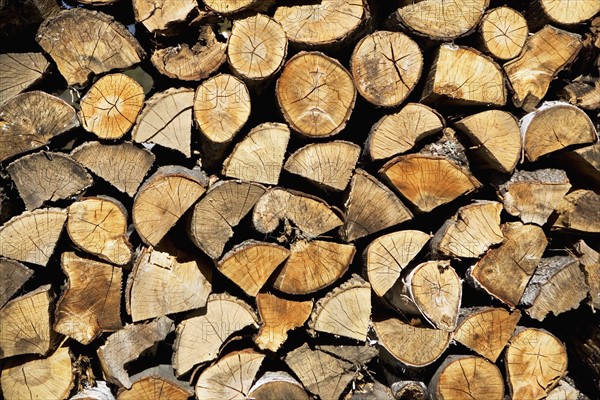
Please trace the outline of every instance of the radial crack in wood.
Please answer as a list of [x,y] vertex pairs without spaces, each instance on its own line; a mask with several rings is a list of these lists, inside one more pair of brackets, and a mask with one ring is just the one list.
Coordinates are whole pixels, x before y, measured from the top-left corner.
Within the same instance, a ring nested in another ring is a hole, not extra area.
[[593,191],[589,190],[575,190],[564,197],[555,209],[558,217],[551,228],[584,233],[600,233],[600,195]]
[[18,262],[2,258],[0,258],[0,282],[4,282],[0,287],[0,309],[9,301],[9,299],[21,289],[25,282],[29,280],[34,273],[35,272]]
[[301,384],[288,374],[282,371],[277,371],[275,372],[267,372],[256,381],[250,390],[248,396],[249,399],[264,400],[278,400],[282,399],[295,400],[309,400],[310,398]]
[[169,34],[172,29],[178,25],[184,23],[188,18],[192,12],[198,9],[198,5],[196,1],[192,0],[186,0],[174,2],[167,0],[132,0],[132,4],[135,20],[143,25],[150,33],[161,35]]
[[0,55],[0,76],[2,76],[0,83],[0,105],[22,92],[36,83],[46,74],[50,64],[44,56],[40,53],[6,53]]
[[576,2],[572,2],[568,0],[538,0],[531,3],[531,8],[535,7],[538,13],[542,13],[543,17],[553,23],[564,25],[573,25],[578,24],[590,19],[600,12],[600,5],[594,0],[581,0]]
[[484,49],[494,57],[500,60],[509,60],[518,56],[521,52],[529,33],[527,21],[521,13],[509,7],[504,6],[488,11],[483,17],[480,27],[480,32]]
[[176,400],[186,400],[193,395],[193,390],[189,383],[176,379],[171,365],[160,365],[156,367],[153,367],[131,376],[132,385],[130,389],[121,389],[118,393],[117,400],[161,399]]

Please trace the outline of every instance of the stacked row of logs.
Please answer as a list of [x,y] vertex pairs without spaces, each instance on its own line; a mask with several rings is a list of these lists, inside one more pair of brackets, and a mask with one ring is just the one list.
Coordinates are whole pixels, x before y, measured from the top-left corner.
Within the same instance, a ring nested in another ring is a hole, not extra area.
[[25,48],[0,54],[0,327],[1,391],[4,399],[302,399],[582,399],[600,394],[600,327],[595,311],[600,307],[600,154],[598,139],[600,94],[600,3],[596,0],[538,0],[528,4],[483,0],[436,0],[377,2],[356,0],[284,1],[238,0],[79,0],[79,4],[32,0],[17,11],[9,0],[0,9],[9,18],[0,24],[3,47],[27,36]]

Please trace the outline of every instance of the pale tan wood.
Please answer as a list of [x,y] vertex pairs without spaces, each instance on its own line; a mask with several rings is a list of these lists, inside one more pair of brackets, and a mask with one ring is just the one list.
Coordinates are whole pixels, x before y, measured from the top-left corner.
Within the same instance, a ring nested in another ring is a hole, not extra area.
[[135,18],[137,22],[142,24],[150,33],[161,35],[162,34],[168,34],[171,29],[186,21],[192,12],[198,8],[198,4],[193,0],[186,0],[174,2],[167,0],[132,0],[132,4]]
[[589,246],[582,239],[575,244],[575,251],[579,258],[579,262],[583,270],[586,283],[589,289],[589,303],[592,308],[592,312],[595,309],[600,309],[600,254]]
[[261,1],[257,0],[207,0],[203,3],[211,9],[221,14],[225,14],[226,15],[238,13],[245,11],[247,11],[252,8],[260,5]]
[[115,69],[124,69],[139,63],[146,54],[135,38],[124,26],[105,13],[79,8],[74,8],[69,10],[65,10],[46,20],[39,28],[36,39],[40,46],[50,55],[57,65],[58,69],[69,85],[84,85],[92,75],[99,75]]
[[6,53],[0,55],[0,76],[2,76],[0,83],[0,105],[33,85],[43,78],[49,68],[50,64],[42,53]]
[[490,10],[484,15],[480,25],[480,33],[485,50],[499,60],[509,60],[518,56],[522,49],[528,36],[529,32],[527,21],[521,13],[509,7],[504,6]]
[[193,388],[186,382],[177,380],[175,376],[171,365],[162,364],[156,367],[153,367],[131,376],[132,385],[130,389],[122,389],[118,391],[117,400],[140,400],[138,399],[159,400],[163,399],[170,400],[186,400],[193,395]]
[[578,390],[570,384],[564,379],[562,379],[557,386],[548,393],[547,400],[586,400],[587,396]]
[[18,262],[2,258],[0,258],[0,282],[4,282],[0,287],[0,308],[2,308],[9,300],[12,296],[18,292],[27,280],[29,280],[34,273],[35,272]]
[[309,400],[310,398],[300,383],[284,371],[277,371],[275,372],[267,372],[257,380],[249,391],[248,398],[259,400],[277,400],[281,399],[296,400]]
[[315,346],[316,349],[322,351],[335,357],[353,364],[356,369],[364,369],[369,362],[379,354],[379,351],[373,342],[369,341],[364,343],[345,345],[319,345]]
[[81,257],[72,252],[66,252],[61,255],[61,266],[68,279],[62,295],[57,304],[53,329],[85,345],[89,344],[104,332],[114,332],[122,327],[120,312],[122,278],[123,274],[121,268],[108,264]]
[[357,382],[349,392],[343,398],[343,400],[395,400],[394,394],[391,389],[375,380],[372,382]]
[[571,25],[578,24],[590,19],[600,12],[600,4],[593,0],[584,0],[575,2],[571,2],[567,0],[538,0],[537,2],[533,3],[544,16],[552,23],[563,25]]
[[585,77],[581,76],[574,79],[573,82],[567,85],[558,93],[560,98],[571,104],[586,110],[595,110],[600,109],[600,78],[594,77]]
[[108,386],[105,381],[96,381],[96,386],[90,386],[84,387],[78,391],[78,393],[71,397],[69,400],[116,400]]
[[575,190],[564,197],[555,209],[558,216],[552,227],[554,229],[560,229],[584,233],[600,233],[600,195],[593,191],[589,190]]

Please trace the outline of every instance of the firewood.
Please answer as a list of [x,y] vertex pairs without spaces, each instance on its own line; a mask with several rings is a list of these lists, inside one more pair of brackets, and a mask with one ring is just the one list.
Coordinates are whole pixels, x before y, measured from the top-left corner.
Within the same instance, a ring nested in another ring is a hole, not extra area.
[[54,330],[72,338],[85,345],[90,343],[103,332],[112,332],[122,328],[120,312],[120,300],[122,281],[122,269],[109,264],[79,257],[74,252],[64,252],[61,257],[61,266],[68,279],[63,293],[56,306],[56,319],[53,326]]
[[588,381],[597,389],[600,388],[600,327],[595,320],[591,319],[578,321],[578,324],[572,327],[572,335],[569,336],[567,343],[573,354],[572,359],[577,359],[588,377]]
[[455,340],[482,356],[495,363],[504,348],[512,336],[521,317],[521,313],[518,309],[510,312],[502,308],[482,307],[468,308],[462,309],[459,316],[459,323],[454,335]]
[[207,0],[203,2],[207,7],[221,14],[228,15],[241,13],[245,11],[256,10],[261,10],[262,8],[266,8],[272,3],[271,0]]
[[156,367],[150,368],[132,376],[131,378],[132,385],[130,389],[120,389],[117,398],[119,400],[156,399],[186,400],[193,395],[193,389],[188,383],[176,379],[171,365],[160,365]]
[[45,20],[39,29],[36,38],[37,42],[54,60],[61,74],[66,80],[69,85],[85,85],[92,75],[99,75],[114,69],[124,69],[139,63],[146,54],[135,38],[124,26],[107,14],[82,8],[74,8],[69,10],[64,10],[55,16]]
[[475,356],[449,356],[438,369],[432,378],[429,385],[429,392],[432,398],[443,400],[457,400],[466,398],[479,399],[502,400],[504,397],[504,383],[502,375],[498,367],[483,358]]
[[[504,83],[504,77],[500,68],[492,59],[469,47],[459,46],[452,44],[442,44],[437,52],[435,60],[430,70],[422,96],[422,100],[431,105],[441,101],[458,105],[491,105],[502,106],[506,104],[506,89]],[[460,68],[455,67],[460,64]]]
[[178,166],[166,166],[158,169],[156,173],[146,180],[139,190],[134,200],[132,211],[133,222],[137,232],[145,243],[155,246],[167,233],[178,220],[198,199],[205,191],[205,179],[200,170],[191,170]]
[[81,100],[79,114],[82,125],[87,131],[92,132],[102,139],[119,139],[132,127],[138,114],[142,108],[144,101],[144,91],[141,85],[131,78],[123,74],[112,74],[104,76],[94,83],[86,94]]
[[110,335],[107,339],[104,345],[100,346],[98,350],[98,356],[104,375],[108,381],[120,387],[131,388],[133,383],[129,374],[125,367],[126,364],[138,358],[142,352],[153,346],[155,342],[162,341],[174,328],[174,324],[172,320],[164,316],[145,324],[131,324],[127,325],[122,329]]
[[130,196],[134,196],[139,186],[150,168],[154,162],[155,156],[148,150],[139,148],[128,142],[117,144],[104,144],[97,142],[87,142],[71,151],[71,157],[83,165],[96,175],[108,182],[120,191]]
[[597,139],[597,132],[590,118],[581,109],[566,103],[545,103],[540,108],[524,117],[521,121],[521,128],[524,138],[524,151],[528,161],[534,161],[542,156],[573,145],[594,143]]
[[220,258],[228,241],[234,234],[233,230],[250,211],[266,190],[263,186],[253,183],[238,181],[220,181],[210,186],[204,197],[195,205],[189,224],[189,234],[194,244],[210,257],[214,259]]
[[535,399],[545,398],[549,391],[556,386],[566,373],[567,363],[567,352],[563,343],[550,333],[541,329],[529,328],[517,328],[517,332],[511,339],[505,354],[505,361],[509,390],[512,398]]
[[[530,4],[529,12],[532,16],[532,20],[539,23],[543,22],[561,25],[573,25],[581,23],[595,16],[600,10],[600,6],[595,0],[583,0],[572,4],[567,0],[536,0]],[[541,20],[539,22],[535,20]]]
[[479,159],[482,160],[484,165],[492,169],[505,173],[511,173],[515,168],[521,156],[522,149],[520,129],[516,118],[511,114],[507,112],[499,110],[490,110],[468,116],[458,121],[455,125],[459,130],[467,135],[475,147],[474,155]]
[[250,349],[246,349],[228,354],[212,365],[206,368],[200,375],[196,384],[195,391],[197,400],[229,399],[234,400],[241,400],[249,398],[249,392],[265,356]]
[[379,346],[385,351],[384,355],[395,363],[399,363],[402,367],[419,368],[429,365],[436,361],[448,347],[451,339],[451,332],[444,331],[416,325],[412,325],[395,318],[385,318],[387,319],[373,321],[373,327],[378,339]]
[[267,372],[256,381],[250,390],[248,395],[248,399],[266,400],[291,399],[296,400],[309,400],[310,398],[300,383],[298,383],[295,379],[285,372],[281,371],[275,372]]
[[423,58],[419,46],[408,36],[400,32],[378,31],[362,38],[355,48],[351,58],[351,70],[355,85],[361,95],[368,101],[376,106],[395,107],[402,103],[415,87],[421,75],[423,64]]
[[563,378],[555,388],[548,393],[547,400],[588,400],[589,398],[570,384]]
[[250,296],[256,296],[260,290],[278,266],[282,264],[290,255],[290,251],[285,248],[272,243],[249,240],[240,244],[224,255],[217,265],[218,270],[226,276]]
[[0,105],[33,85],[41,79],[46,73],[50,65],[46,58],[40,53],[8,53],[4,54],[0,54],[0,74],[2,78],[0,85]]
[[7,221],[0,229],[0,255],[9,258],[19,261],[32,263],[37,265],[46,266],[54,250],[67,218],[67,214],[65,210],[54,208],[46,208],[44,209],[38,209],[31,212],[27,211]]
[[253,128],[246,137],[236,144],[230,155],[224,160],[223,165],[222,172],[226,177],[234,178],[266,184],[277,185],[279,178],[290,135],[289,129],[285,124],[277,123],[264,123]]
[[260,328],[254,340],[258,347],[264,350],[267,349],[276,352],[287,339],[287,335],[288,331],[302,326],[308,319],[313,308],[313,301],[294,301],[285,299],[269,293],[260,293],[256,296],[257,308],[262,322]]
[[578,77],[571,83],[566,86],[559,92],[559,96],[565,101],[571,104],[586,110],[595,110],[600,109],[600,78],[594,77]]
[[365,152],[371,160],[375,161],[382,160],[409,151],[419,142],[441,131],[444,126],[444,121],[442,116],[434,110],[422,104],[416,103],[408,103],[398,112],[384,116],[373,126],[365,143]]
[[575,59],[582,47],[581,37],[576,34],[558,29],[552,26],[548,25],[529,37],[525,42],[525,46],[519,57],[505,64],[504,69],[513,90],[513,103],[527,111],[532,111],[545,96],[551,82],[558,73]]
[[342,191],[347,187],[360,155],[360,147],[351,142],[341,141],[333,141],[321,143],[311,143],[301,148],[289,156],[285,164],[284,169],[291,173],[302,177],[322,188],[326,190]]
[[364,369],[371,360],[379,354],[379,350],[375,347],[373,342],[368,341],[357,345],[346,345],[342,346],[336,345],[320,345],[316,346],[316,349],[322,351],[335,357],[353,364],[356,369]]
[[0,311],[0,346],[0,359],[25,354],[33,354],[46,355],[53,347],[57,336],[52,329],[51,321],[53,308],[52,300],[53,296],[50,285],[44,285],[33,291],[9,301]]
[[218,357],[221,346],[230,335],[248,326],[258,327],[258,319],[251,307],[243,301],[226,294],[213,294],[208,299],[205,311],[200,315],[185,319],[177,325],[173,357],[173,367],[177,375],[181,376],[191,370],[195,365],[212,361]]
[[412,213],[390,189],[362,169],[357,169],[351,179],[349,192],[345,204],[344,224],[340,230],[340,234],[344,240],[350,242],[399,224],[412,218]]
[[132,0],[132,5],[136,21],[144,26],[150,33],[158,35],[166,35],[170,33],[169,31],[176,26],[185,22],[193,11],[197,10],[198,6],[196,2],[192,0],[186,0],[174,3],[166,0],[153,1],[145,0]]
[[429,240],[430,236],[423,232],[415,230],[405,230],[396,232],[382,236],[376,239],[368,245],[363,254],[363,258],[366,268],[367,277],[375,294],[381,297],[392,287],[399,278],[401,273],[420,251]]
[[561,200],[556,209],[558,216],[557,220],[553,223],[553,229],[562,229],[579,232],[590,233],[600,233],[600,195],[590,190],[575,190],[567,195]]
[[89,386],[85,387],[76,394],[68,399],[70,400],[115,400],[110,388],[105,381],[96,381],[96,386]]
[[[354,107],[356,96],[356,91],[351,75],[338,61],[319,52],[300,52],[287,61],[277,82],[275,91],[279,106],[285,119],[295,131],[308,138],[325,138],[339,133],[345,126]],[[348,20],[348,15],[344,15],[344,19]]]
[[525,307],[525,312],[532,318],[542,321],[551,312],[557,315],[578,307],[582,300],[586,299],[588,292],[588,287],[586,283],[584,274],[580,267],[578,259],[570,256],[558,256],[542,259],[530,280],[520,302]]
[[384,385],[376,381],[372,381],[374,382],[359,383],[353,387],[351,391],[345,396],[344,396],[343,400],[395,400],[394,396],[391,389]]
[[69,347],[60,347],[53,353],[45,358],[34,357],[30,356],[21,358],[10,359],[2,366],[1,389],[4,398],[9,399],[31,400],[40,399],[59,399],[67,398],[74,385],[74,380]]
[[205,306],[212,288],[211,284],[212,276],[210,266],[203,260],[181,250],[167,248],[169,252],[165,252],[150,248],[143,248],[137,255],[133,268],[128,277],[125,296],[127,311],[134,322],[190,310],[198,309]]
[[504,239],[500,227],[500,214],[503,206],[498,202],[486,201],[478,201],[472,204],[459,208],[457,213],[443,224],[433,237],[430,244],[433,252],[440,256],[455,258],[476,258],[482,255],[492,246],[501,243]]
[[566,170],[594,185],[600,185],[600,142],[596,142],[595,144],[588,146],[574,149],[570,151],[561,152],[556,155],[564,166]]
[[22,153],[45,146],[51,139],[80,125],[74,108],[64,101],[58,98],[41,91],[33,91],[20,94],[0,106],[0,162]]
[[586,283],[589,289],[589,304],[595,309],[600,309],[600,253],[591,248],[582,240],[581,240],[575,244],[575,251],[579,257],[579,262],[583,270]]
[[469,281],[477,287],[481,287],[487,292],[512,308],[518,304],[529,281],[535,270],[548,243],[543,231],[540,227],[533,225],[524,225],[519,222],[511,222],[503,225],[502,230],[505,240],[498,248],[490,249],[468,272]]
[[147,101],[143,111],[139,114],[132,132],[132,140],[139,143],[147,142],[156,144],[177,151],[188,157],[192,156],[190,147],[192,126],[192,111],[194,95],[194,91],[186,88],[170,88],[163,92],[156,93]]
[[427,388],[423,382],[417,381],[399,381],[395,382],[390,386],[393,394],[395,400],[426,400],[428,397],[428,393]]
[[529,33],[527,21],[521,13],[509,7],[504,6],[490,10],[484,15],[479,28],[484,49],[494,57],[500,60],[509,60],[518,56],[521,52]]
[[2,258],[0,258],[0,281],[4,283],[0,288],[0,309],[9,301],[9,299],[21,289],[25,282],[29,280],[34,273],[33,271],[22,264],[18,262]]
[[353,275],[351,279],[337,287],[317,302],[311,316],[309,323],[309,328],[314,331],[320,332],[324,332],[339,336],[347,337],[361,341],[365,341],[367,336],[370,322],[371,308],[370,285],[357,275]]

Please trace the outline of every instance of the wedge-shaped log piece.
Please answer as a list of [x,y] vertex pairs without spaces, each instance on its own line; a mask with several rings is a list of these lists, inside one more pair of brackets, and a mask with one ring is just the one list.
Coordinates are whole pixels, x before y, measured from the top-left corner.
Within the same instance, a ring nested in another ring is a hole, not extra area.
[[40,80],[47,71],[50,64],[44,56],[40,53],[8,53],[4,54],[0,54],[0,75],[3,79],[0,83],[0,105],[30,87]]
[[132,259],[132,247],[126,234],[128,226],[126,209],[121,203],[112,198],[103,196],[86,198],[70,205],[68,209],[67,231],[72,241],[83,250],[102,259],[118,265],[125,265]]
[[411,150],[418,142],[439,132],[444,128],[444,121],[442,116],[434,110],[422,104],[416,103],[408,103],[398,112],[382,117],[372,128],[365,144],[365,152],[371,160],[376,161],[385,159]]
[[102,368],[104,375],[108,381],[120,387],[131,388],[133,383],[129,374],[125,367],[126,364],[137,359],[142,352],[153,346],[156,342],[163,341],[168,334],[174,330],[174,324],[172,320],[164,316],[145,324],[130,324],[109,336],[104,345],[100,346],[97,352]]
[[480,31],[484,49],[494,57],[501,60],[509,60],[518,56],[521,52],[529,33],[527,21],[521,13],[509,7],[503,6],[491,10],[485,14],[481,22]]
[[[262,1],[258,0],[207,0],[203,2],[209,8],[221,14],[229,15],[251,10],[261,6]],[[263,2],[270,5],[270,1],[265,1]]]
[[65,210],[54,208],[46,208],[32,211],[32,212],[27,211],[7,221],[0,229],[0,255],[9,258],[19,261],[32,263],[37,265],[46,266],[53,252],[67,218],[67,214]]
[[211,282],[212,278],[211,267],[205,261],[186,253],[182,250],[167,248],[168,253],[150,248],[144,248],[138,253],[132,270],[127,281],[125,301],[128,313],[132,318],[134,322],[180,312],[197,309],[205,306],[212,287]]
[[384,165],[380,172],[398,191],[401,195],[407,199],[421,212],[428,212],[439,206],[450,202],[462,195],[466,195],[481,187],[481,183],[467,170],[445,157],[415,154],[403,156],[398,156]]
[[521,312],[517,310],[510,312],[502,308],[482,307],[480,307],[462,309],[459,316],[459,323],[454,335],[454,339],[465,346],[491,361],[495,363],[504,348],[512,336],[521,317]]
[[258,311],[262,322],[258,334],[253,338],[258,347],[264,350],[267,349],[276,352],[287,339],[287,331],[303,326],[308,319],[313,308],[313,304],[312,300],[306,301],[294,301],[285,299],[269,293],[259,293],[256,297]]
[[4,282],[0,287],[0,308],[4,306],[14,294],[18,292],[24,284],[35,272],[18,262],[1,258],[0,259],[0,282]]
[[561,163],[567,171],[572,173],[575,176],[580,177],[592,185],[600,186],[600,142],[596,142],[595,144],[589,146],[573,149],[572,151],[562,152],[557,154]]
[[390,189],[362,169],[357,169],[350,183],[350,189],[345,204],[345,212],[344,225],[340,230],[340,234],[345,241],[353,241],[360,238],[399,224],[412,218],[412,213]]
[[583,46],[580,35],[555,28],[555,27],[548,25],[527,38],[525,46],[519,57],[504,65],[505,72],[513,90],[513,103],[527,111],[532,111],[545,96],[551,82],[558,73],[574,60]]
[[64,10],[43,22],[38,31],[36,39],[39,44],[52,58],[56,62],[58,69],[69,85],[75,85],[84,86],[92,75],[99,75],[115,69],[124,69],[139,63],[145,55],[144,51],[135,38],[121,23],[116,21],[110,16],[101,12],[93,11],[82,8],[75,8],[68,10]]
[[286,372],[278,371],[276,372],[267,372],[257,380],[250,390],[247,398],[254,399],[284,399],[305,400],[309,400],[310,398],[301,384],[288,374]]
[[191,157],[192,106],[193,108],[194,91],[186,88],[170,88],[165,91],[154,94],[147,102],[143,110],[136,120],[136,124],[132,132],[132,137],[135,142],[141,143],[145,142],[152,143],[180,152],[187,157]]
[[538,18],[544,18],[548,20],[552,23],[563,25],[574,25],[590,19],[600,12],[600,4],[593,0],[582,0],[572,3],[567,0],[539,0],[531,4],[531,12],[535,6],[537,12],[543,14]]
[[508,213],[514,216],[518,216],[523,223],[534,223],[541,226],[545,224],[556,207],[569,190],[571,186],[566,174],[564,171],[553,169],[544,169],[532,171],[518,171],[513,174],[510,180],[500,186],[498,192],[499,198],[503,201],[505,209]]
[[431,240],[431,249],[437,254],[446,257],[455,258],[477,258],[487,251],[491,246],[501,243],[504,239],[500,227],[500,214],[503,206],[498,202],[486,201],[479,201],[460,208],[456,214],[444,223]]
[[226,399],[235,400],[242,400],[250,398],[249,395],[252,384],[265,357],[266,356],[249,349],[246,349],[228,354],[212,365],[208,367],[201,373],[195,386],[196,398],[200,400]]
[[360,147],[350,142],[342,141],[331,141],[329,142],[309,144],[301,148],[289,156],[284,167],[286,171],[304,178],[327,190],[340,191],[344,190],[348,184],[360,155]]
[[146,180],[139,190],[134,200],[132,214],[135,227],[142,240],[147,244],[156,246],[179,219],[198,199],[205,191],[205,179],[200,170],[191,170],[178,166],[166,166],[158,169],[156,173]]
[[232,152],[223,163],[222,173],[228,177],[234,178],[266,184],[275,185],[278,183],[280,174],[290,135],[289,129],[285,124],[277,123],[264,123],[252,129],[246,137],[236,144]]
[[226,276],[243,290],[250,296],[256,296],[260,290],[278,266],[282,264],[290,255],[290,251],[283,247],[272,243],[249,240],[240,244],[224,255],[217,265],[218,270]]
[[566,373],[567,365],[567,352],[564,344],[551,334],[545,330],[530,328],[518,328],[517,333],[513,336],[505,353],[505,361],[509,390],[511,398],[536,399],[543,399],[556,386]]
[[367,342],[362,344],[352,345],[345,345],[341,346],[337,345],[319,345],[315,346],[317,350],[319,350],[343,360],[351,363],[356,367],[364,367],[374,358],[379,354],[379,349],[371,342]]
[[575,253],[579,256],[579,260],[585,276],[586,283],[589,289],[589,302],[592,307],[596,309],[600,309],[600,253],[599,253],[590,247],[582,240],[581,240],[575,244]]
[[504,82],[504,77],[500,68],[492,59],[471,48],[459,46],[452,44],[441,44],[428,76],[426,84],[422,94],[422,100],[428,103],[435,104],[441,101],[458,105],[489,105],[502,106],[506,104],[506,90]]
[[103,332],[112,332],[122,328],[120,309],[121,302],[122,270],[112,265],[80,257],[72,252],[64,252],[61,257],[61,267],[67,278],[67,283],[56,308],[56,319],[53,327],[56,331],[74,339],[85,345],[89,344]]
[[155,156],[148,150],[139,148],[128,142],[117,144],[104,144],[97,142],[87,142],[72,150],[71,157],[83,165],[95,174],[109,183],[120,191],[130,196],[134,196],[139,186],[150,168],[154,162]]
[[291,245],[291,254],[281,270],[276,275],[273,287],[286,293],[293,294],[305,294],[314,292],[330,285],[339,279],[349,268],[356,250],[353,245],[315,240],[310,241],[300,240]]
[[50,285],[46,285],[8,302],[0,311],[0,330],[2,334],[0,338],[0,359],[25,354],[35,354],[44,355],[48,353],[54,345],[56,335],[52,329],[51,321],[52,315],[52,294]]
[[142,24],[150,33],[159,35],[169,34],[171,29],[175,27],[179,24],[184,23],[193,11],[198,9],[198,4],[193,0],[185,0],[177,2],[173,2],[166,0],[133,0],[132,4],[135,18],[137,22]]
[[61,99],[40,91],[33,91],[20,94],[0,106],[0,162],[22,153],[45,146],[55,137],[80,125],[75,109]]
[[600,195],[590,190],[577,190],[568,194],[561,200],[556,209],[558,216],[557,220],[553,224],[553,229],[563,229],[577,232],[588,233],[600,233]]
[[562,100],[586,110],[595,110],[600,109],[600,78],[597,77],[581,76],[574,79],[573,82],[567,85],[559,91],[558,95]]
[[423,232],[415,230],[406,230],[392,233],[382,236],[376,239],[368,245],[363,254],[364,263],[365,263],[367,276],[375,294],[381,297],[393,286],[400,276],[401,273],[420,251],[429,240],[430,236]]
[[513,309],[518,304],[529,281],[535,270],[548,243],[543,231],[540,227],[533,225],[524,225],[518,222],[504,224],[501,229],[506,240],[499,247],[488,251],[475,266],[469,270],[468,277],[476,287],[480,287]]
[[130,389],[121,389],[118,393],[117,400],[138,400],[143,398],[152,399],[186,400],[193,395],[193,389],[188,383],[177,379],[173,373],[173,369],[171,365],[162,364],[156,367],[153,367],[131,376],[132,385]]
[[208,362],[217,358],[222,345],[230,335],[248,326],[258,327],[258,320],[251,307],[243,301],[226,294],[214,294],[209,297],[205,310],[202,315],[185,319],[177,325],[173,357],[173,366],[178,376],[185,374],[196,365]]

